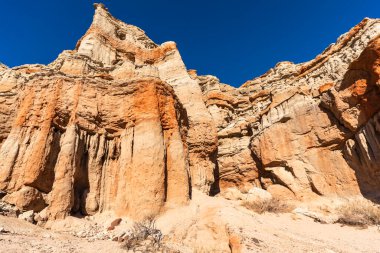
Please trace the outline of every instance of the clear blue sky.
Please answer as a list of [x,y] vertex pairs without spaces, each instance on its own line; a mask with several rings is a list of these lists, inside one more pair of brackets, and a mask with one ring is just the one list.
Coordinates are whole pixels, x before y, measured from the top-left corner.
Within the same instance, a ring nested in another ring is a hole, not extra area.
[[[316,1],[223,0],[195,0],[191,1],[179,0],[102,0],[114,16],[126,22],[140,27],[157,43],[168,41],[176,41],[187,68],[197,69],[199,74],[210,74],[218,76],[222,81],[238,87],[246,81],[262,74],[278,62],[286,60],[298,63],[312,59],[331,43],[336,41],[337,37],[358,23],[365,17],[380,18],[380,0],[320,0]],[[92,0],[8,0],[1,3],[0,16],[0,61],[9,66],[13,66],[30,63],[41,63],[46,64],[54,60],[61,51],[74,48],[77,41],[86,31],[92,20],[93,13]]]

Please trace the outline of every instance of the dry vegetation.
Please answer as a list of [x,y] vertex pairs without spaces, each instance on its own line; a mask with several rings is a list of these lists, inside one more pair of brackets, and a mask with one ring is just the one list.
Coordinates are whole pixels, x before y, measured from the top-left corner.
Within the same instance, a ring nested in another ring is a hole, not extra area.
[[275,213],[283,213],[290,212],[293,210],[294,206],[286,202],[276,198],[272,198],[268,199],[258,199],[254,201],[245,201],[243,202],[243,206],[257,213],[261,214],[266,212]]
[[121,247],[124,249],[129,250],[133,252],[146,252],[148,253],[153,252],[157,253],[161,252],[174,253],[178,253],[178,251],[171,249],[164,245],[162,241],[163,237],[162,232],[156,228],[155,223],[155,219],[153,216],[145,219],[144,221],[135,223],[131,231],[126,235],[123,238]]
[[339,217],[337,221],[339,223],[354,226],[380,225],[380,206],[373,203],[367,200],[361,199],[353,199],[342,205],[342,206],[338,207],[336,211]]
[[132,249],[142,244],[146,241],[148,241],[144,244],[150,244],[154,248],[159,248],[161,243],[162,235],[161,231],[155,228],[155,221],[153,217],[152,218],[148,218],[145,220],[141,222],[136,222],[133,227],[131,232],[128,236],[124,237],[124,242],[122,246],[123,248],[128,249]]

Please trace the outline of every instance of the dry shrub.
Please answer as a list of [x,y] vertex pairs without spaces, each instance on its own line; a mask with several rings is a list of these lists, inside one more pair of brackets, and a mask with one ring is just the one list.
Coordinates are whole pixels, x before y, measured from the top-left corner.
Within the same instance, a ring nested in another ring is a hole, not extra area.
[[379,205],[375,205],[375,204],[367,200],[359,199],[354,199],[349,201],[341,206],[337,208],[337,213],[339,217],[337,221],[338,222],[346,225],[357,226],[380,225],[380,209]]
[[131,230],[123,236],[121,242],[122,242],[121,247],[123,249],[134,252],[154,253],[158,252],[173,253],[179,253],[179,251],[171,248],[164,244],[163,239],[163,235],[161,231],[156,228],[156,221],[154,216],[147,216],[143,221],[134,223],[134,224]]
[[294,206],[286,202],[276,198],[272,198],[260,199],[260,198],[254,201],[245,201],[243,202],[243,206],[257,213],[261,214],[266,212],[275,213],[284,213],[289,212],[293,210]]
[[158,249],[161,246],[162,234],[160,230],[156,229],[155,222],[155,218],[152,216],[150,216],[141,222],[136,222],[133,226],[132,230],[130,234],[123,239],[125,239],[124,244],[121,246],[126,249],[132,249],[136,247],[141,245],[144,241],[148,240],[150,242],[147,244],[153,244],[150,246],[152,246]]

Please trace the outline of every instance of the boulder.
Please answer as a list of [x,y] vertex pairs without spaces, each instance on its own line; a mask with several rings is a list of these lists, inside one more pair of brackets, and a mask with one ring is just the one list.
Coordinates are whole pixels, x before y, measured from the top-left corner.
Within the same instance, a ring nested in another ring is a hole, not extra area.
[[14,205],[18,208],[22,210],[32,210],[36,212],[38,212],[45,208],[47,204],[46,204],[42,193],[36,189],[32,187],[28,186],[23,186],[21,189],[15,192],[9,194],[4,197],[3,200],[4,201],[10,204]]
[[247,194],[246,193],[243,199],[246,201],[250,202],[254,202],[260,200],[268,200],[272,199],[272,197],[271,193],[265,190],[260,188],[254,187],[249,190]]
[[31,211],[27,211],[23,213],[21,213],[18,217],[18,218],[26,221],[32,223],[34,223],[34,215],[35,215],[33,210],[29,210]]

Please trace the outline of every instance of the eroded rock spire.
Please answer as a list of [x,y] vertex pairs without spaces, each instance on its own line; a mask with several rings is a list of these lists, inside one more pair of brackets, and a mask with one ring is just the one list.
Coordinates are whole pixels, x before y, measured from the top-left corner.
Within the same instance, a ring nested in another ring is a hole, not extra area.
[[[1,131],[0,168],[0,188],[9,194],[4,199],[25,209],[30,209],[36,201],[46,206],[47,218],[56,219],[63,218],[71,213],[91,214],[108,210],[138,218],[158,214],[163,208],[186,204],[190,197],[191,188],[195,187],[208,193],[213,182],[215,163],[213,154],[216,150],[217,141],[213,122],[203,102],[200,87],[188,74],[174,43],[165,43],[159,46],[152,42],[141,29],[124,23],[111,16],[104,6],[97,4],[93,22],[74,50],[63,52],[55,61],[47,66],[39,65],[28,65],[0,72],[4,105],[11,105],[5,109]],[[34,193],[28,199],[21,197],[30,192]]]

